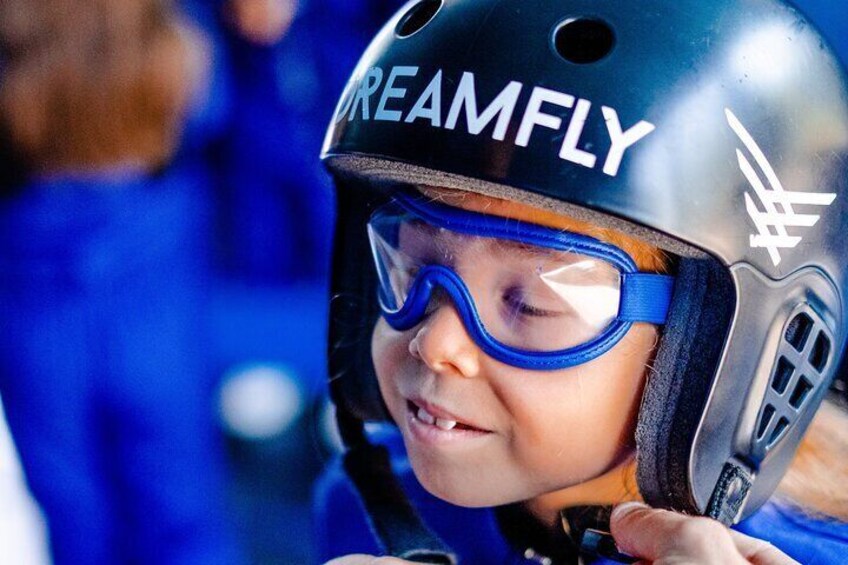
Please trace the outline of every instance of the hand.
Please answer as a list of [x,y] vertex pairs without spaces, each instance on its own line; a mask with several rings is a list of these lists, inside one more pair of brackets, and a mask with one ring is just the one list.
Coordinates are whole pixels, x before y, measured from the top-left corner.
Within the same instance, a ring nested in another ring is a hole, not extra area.
[[324,565],[413,565],[421,565],[394,557],[379,557],[361,554],[339,557],[328,562]]
[[769,543],[734,531],[709,518],[689,516],[665,510],[654,509],[641,503],[624,503],[615,508],[611,517],[611,532],[620,551],[641,559],[640,563],[648,563],[656,565],[673,565],[689,563],[730,565],[731,564],[788,565],[797,563]]

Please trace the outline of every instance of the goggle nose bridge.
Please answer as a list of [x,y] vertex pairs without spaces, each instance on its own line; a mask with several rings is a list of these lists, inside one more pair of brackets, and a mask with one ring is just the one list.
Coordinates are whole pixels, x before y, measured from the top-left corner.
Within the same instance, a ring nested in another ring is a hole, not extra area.
[[[440,289],[448,296],[460,315],[466,329],[473,338],[477,330],[475,326],[482,326],[472,296],[462,280],[452,269],[441,265],[428,265],[420,270],[410,288],[405,301],[397,310],[393,311],[385,306],[385,298],[381,292],[380,300],[384,316],[393,328],[402,331],[410,329],[421,322],[428,314],[428,307]],[[467,322],[474,321],[473,325]]]

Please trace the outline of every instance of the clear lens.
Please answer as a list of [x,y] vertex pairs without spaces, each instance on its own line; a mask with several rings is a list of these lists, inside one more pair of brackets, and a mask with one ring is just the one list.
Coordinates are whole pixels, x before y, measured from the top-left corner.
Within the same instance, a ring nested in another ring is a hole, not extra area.
[[441,265],[450,268],[460,276],[473,298],[475,308],[487,332],[502,344],[528,351],[559,351],[584,344],[599,336],[614,320],[619,310],[621,277],[618,269],[606,261],[572,251],[557,250],[505,240],[463,234],[429,224],[396,205],[380,209],[369,224],[369,233],[386,306],[395,311],[401,308],[420,269],[427,265]]

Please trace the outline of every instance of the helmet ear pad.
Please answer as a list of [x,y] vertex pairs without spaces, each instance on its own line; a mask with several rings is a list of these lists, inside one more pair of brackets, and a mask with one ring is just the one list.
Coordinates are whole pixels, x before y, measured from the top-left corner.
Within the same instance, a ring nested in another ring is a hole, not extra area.
[[676,281],[668,319],[663,329],[653,368],[646,383],[636,429],[637,459],[637,480],[640,492],[648,504],[690,513],[702,514],[705,509],[698,509],[691,491],[689,471],[693,440],[721,357],[735,308],[736,296],[733,283],[726,269],[716,259],[682,257],[679,261]]

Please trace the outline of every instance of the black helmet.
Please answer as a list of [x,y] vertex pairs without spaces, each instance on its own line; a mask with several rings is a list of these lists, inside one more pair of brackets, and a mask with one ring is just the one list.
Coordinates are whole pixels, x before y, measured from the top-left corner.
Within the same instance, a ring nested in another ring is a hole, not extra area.
[[340,213],[334,270],[331,339],[333,394],[349,444],[360,444],[359,422],[386,417],[371,366],[368,335],[379,313],[364,226],[371,211],[403,184],[443,186],[504,198],[559,212],[632,234],[680,257],[673,302],[642,402],[637,429],[637,473],[640,491],[651,505],[713,516],[729,524],[754,511],[773,493],[834,376],[846,339],[848,248],[844,243],[848,197],[848,83],[840,65],[816,30],[791,6],[779,0],[642,0],[422,0],[409,3],[378,34],[360,61],[339,104],[325,142],[322,158],[336,179]]

